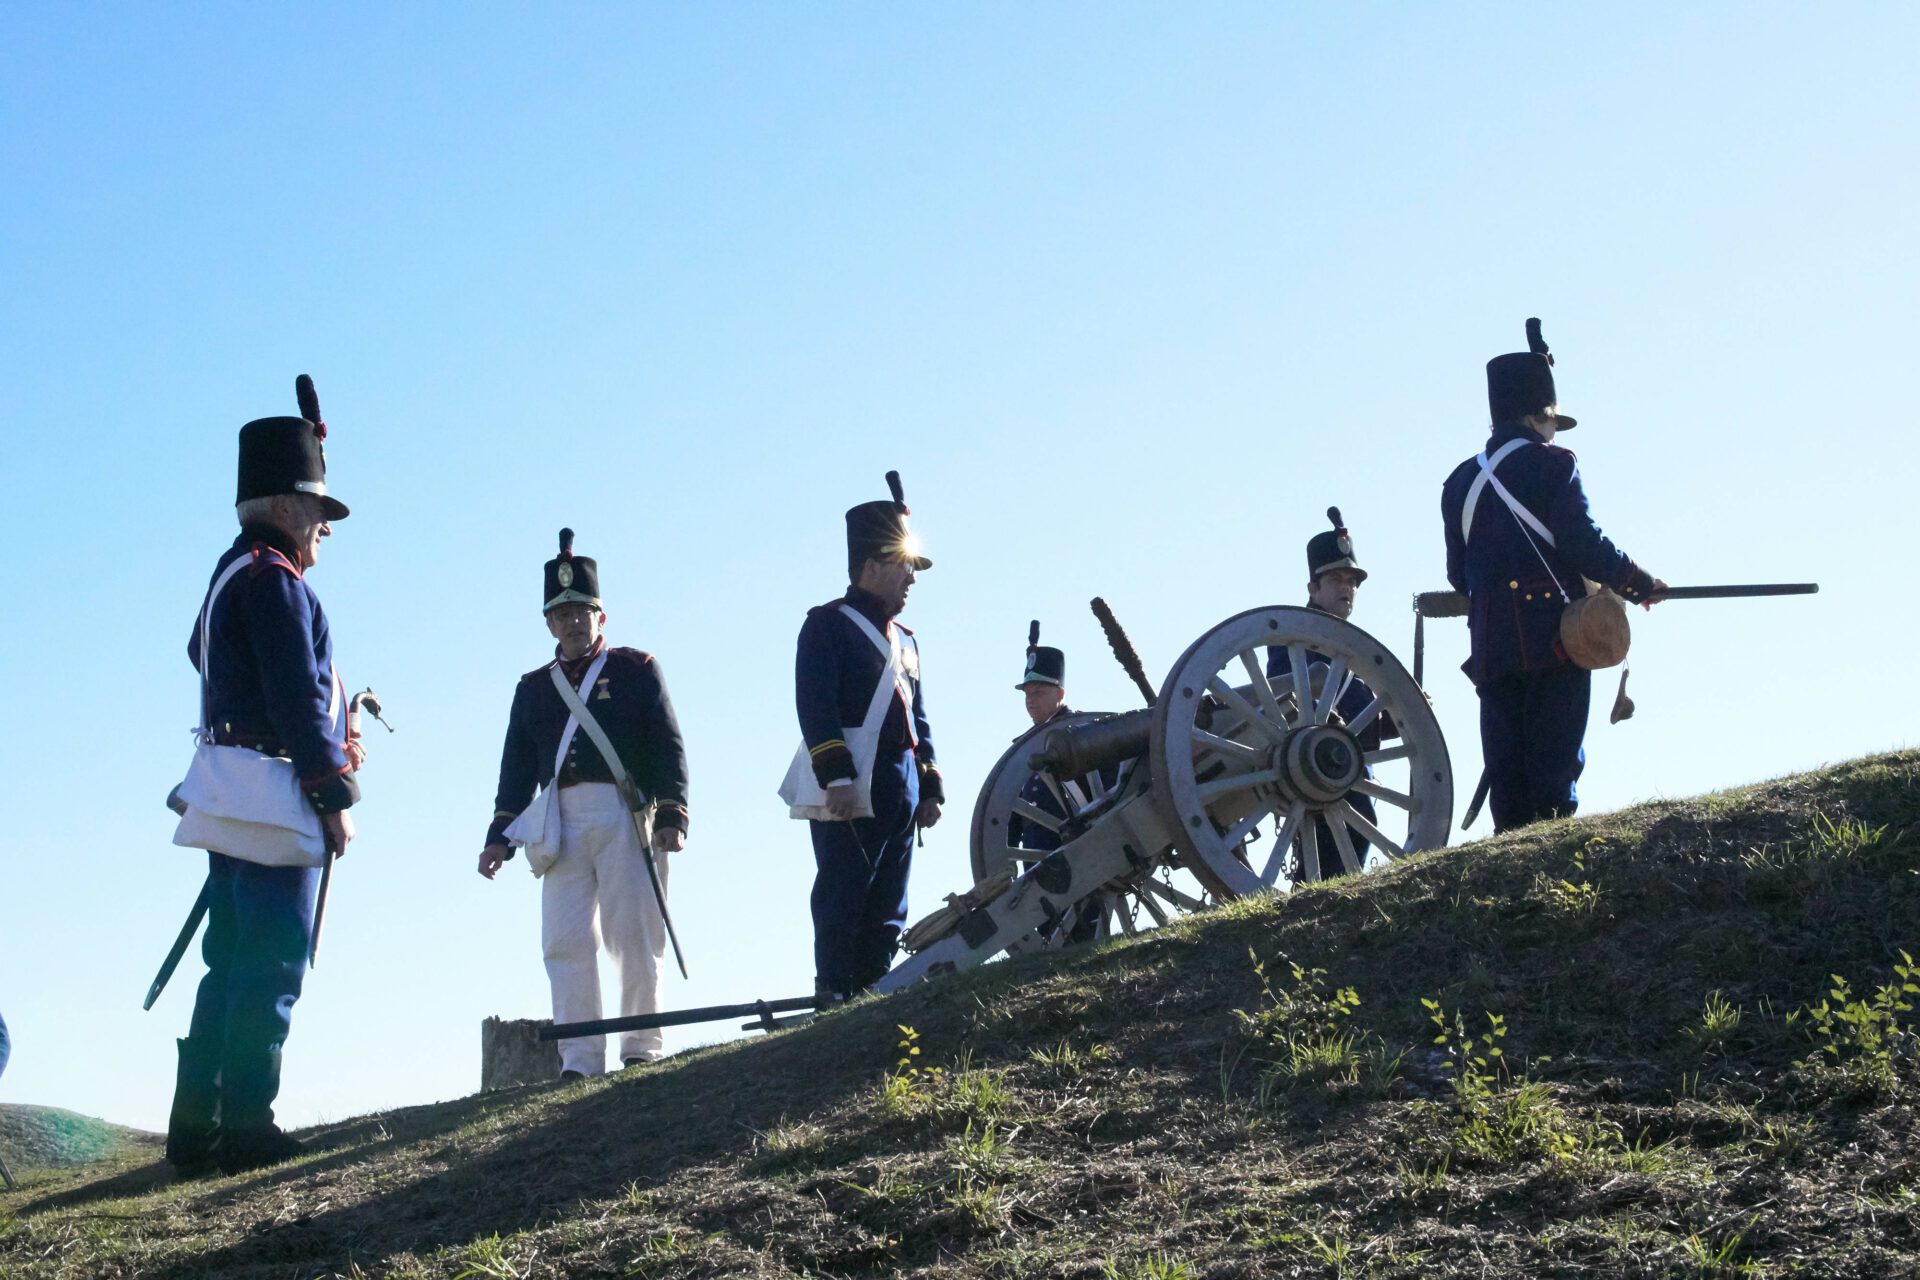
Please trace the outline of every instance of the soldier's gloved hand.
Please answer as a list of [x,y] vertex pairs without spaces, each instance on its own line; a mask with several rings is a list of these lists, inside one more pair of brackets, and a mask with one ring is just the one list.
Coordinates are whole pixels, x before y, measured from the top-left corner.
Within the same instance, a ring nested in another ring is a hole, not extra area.
[[1669,585],[1663,580],[1654,578],[1646,596],[1640,602],[1643,609],[1651,610],[1652,606],[1663,601]]
[[925,828],[930,828],[936,825],[941,816],[941,806],[939,802],[931,799],[925,799],[920,802],[916,810],[915,821],[918,826]]
[[497,871],[511,856],[509,848],[503,844],[488,844],[483,850],[479,858],[478,871],[484,878],[493,879]]
[[825,789],[825,803],[834,820],[849,820],[855,817],[859,802],[857,787],[850,782],[842,784],[830,785]]
[[677,852],[684,848],[684,834],[680,829],[673,827],[659,827],[652,832],[652,845],[655,852],[660,853]]

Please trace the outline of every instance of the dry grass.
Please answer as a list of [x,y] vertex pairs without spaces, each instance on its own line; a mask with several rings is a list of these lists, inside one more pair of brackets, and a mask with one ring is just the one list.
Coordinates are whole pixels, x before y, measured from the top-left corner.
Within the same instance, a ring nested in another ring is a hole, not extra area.
[[[1920,1276],[1920,1069],[1895,967],[1920,941],[1920,754],[1908,751],[1706,798],[1557,824],[1413,859],[1364,880],[1226,908],[1133,942],[1003,964],[839,1012],[811,1027],[692,1054],[626,1076],[400,1111],[318,1130],[320,1150],[293,1165],[242,1178],[176,1186],[147,1156],[76,1172],[37,1172],[0,1204],[0,1277],[862,1275],[1112,1277]],[[900,1071],[902,1025],[913,1028],[918,1074]],[[1435,1045],[1436,1009],[1458,1033]],[[1827,1030],[1801,1011],[1828,1000]],[[1326,976],[1297,988],[1291,965]]]

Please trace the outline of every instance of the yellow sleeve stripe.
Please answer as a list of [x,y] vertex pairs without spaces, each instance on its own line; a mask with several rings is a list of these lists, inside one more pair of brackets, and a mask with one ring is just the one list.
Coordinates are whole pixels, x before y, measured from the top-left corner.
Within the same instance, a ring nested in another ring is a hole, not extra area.
[[844,739],[834,738],[826,741],[811,749],[810,756],[816,757],[825,752],[835,749],[845,749],[846,745]]

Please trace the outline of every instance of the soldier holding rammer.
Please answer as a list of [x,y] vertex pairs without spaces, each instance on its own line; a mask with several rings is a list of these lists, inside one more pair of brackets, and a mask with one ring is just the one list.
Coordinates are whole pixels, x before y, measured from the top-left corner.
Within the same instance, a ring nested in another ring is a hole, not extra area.
[[1486,364],[1492,427],[1487,447],[1455,468],[1444,484],[1441,501],[1449,583],[1469,596],[1470,657],[1463,667],[1478,690],[1483,753],[1495,830],[1504,831],[1542,819],[1570,816],[1578,809],[1576,784],[1584,766],[1583,741],[1590,703],[1590,672],[1570,660],[1559,637],[1562,610],[1589,594],[1588,579],[1635,603],[1656,604],[1666,585],[1641,568],[1605,536],[1592,518],[1574,453],[1554,443],[1557,433],[1576,427],[1576,420],[1559,412],[1552,359],[1536,318],[1527,320],[1529,351],[1498,356]]

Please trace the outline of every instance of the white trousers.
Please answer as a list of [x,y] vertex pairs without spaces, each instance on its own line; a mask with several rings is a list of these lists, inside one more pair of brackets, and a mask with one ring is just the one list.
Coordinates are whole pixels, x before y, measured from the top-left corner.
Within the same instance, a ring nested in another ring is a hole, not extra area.
[[[542,942],[556,1024],[597,1020],[603,1017],[597,954],[602,941],[620,973],[620,1016],[657,1012],[659,1005],[661,964],[667,944],[664,923],[647,876],[634,818],[611,783],[581,783],[558,792],[558,815],[562,825],[561,855],[542,879]],[[606,1071],[606,1036],[589,1036],[560,1040],[562,1069],[593,1075]],[[663,1036],[658,1029],[622,1033],[619,1057],[655,1060],[663,1056]],[[655,854],[664,893],[668,875],[667,854]]]

